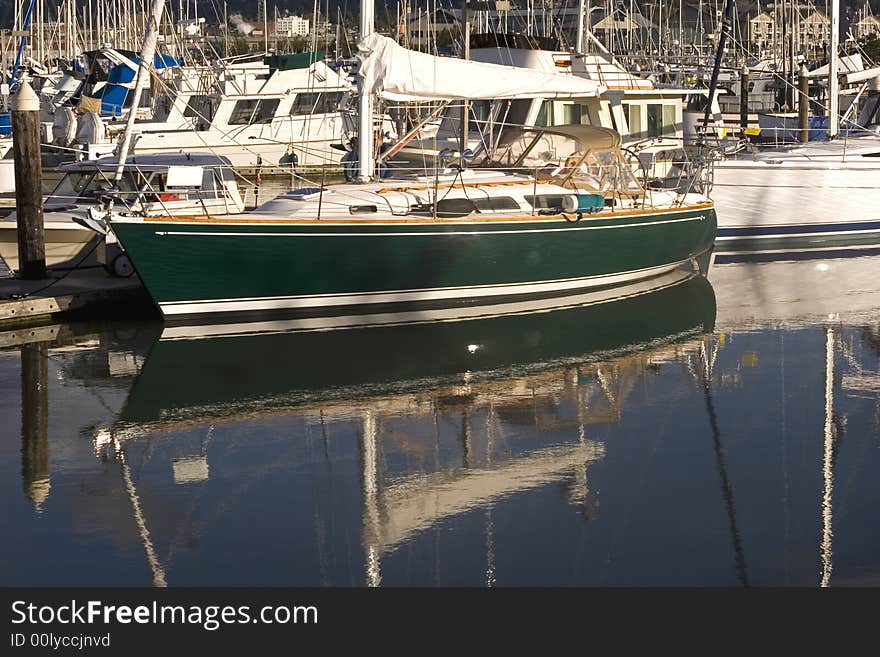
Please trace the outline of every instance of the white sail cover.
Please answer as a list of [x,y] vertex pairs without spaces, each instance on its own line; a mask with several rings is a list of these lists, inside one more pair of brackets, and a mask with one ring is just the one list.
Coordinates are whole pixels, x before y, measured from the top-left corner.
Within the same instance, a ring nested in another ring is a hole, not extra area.
[[605,89],[594,81],[563,73],[555,74],[530,69],[435,56],[406,49],[397,44],[393,39],[374,33],[362,39],[358,45],[361,75],[366,92],[379,94],[386,99],[398,102],[462,99],[553,98],[567,98],[599,95]]

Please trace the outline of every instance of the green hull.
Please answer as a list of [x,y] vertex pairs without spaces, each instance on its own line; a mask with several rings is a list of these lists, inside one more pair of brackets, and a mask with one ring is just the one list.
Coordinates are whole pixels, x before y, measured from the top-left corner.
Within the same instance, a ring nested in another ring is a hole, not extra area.
[[648,212],[571,222],[556,218],[531,221],[357,222],[260,223],[115,221],[113,227],[146,287],[166,317],[233,312],[295,310],[311,311],[332,308],[425,304],[532,295],[548,295],[632,281],[661,273],[710,250],[716,235],[716,216],[710,206],[675,212]]

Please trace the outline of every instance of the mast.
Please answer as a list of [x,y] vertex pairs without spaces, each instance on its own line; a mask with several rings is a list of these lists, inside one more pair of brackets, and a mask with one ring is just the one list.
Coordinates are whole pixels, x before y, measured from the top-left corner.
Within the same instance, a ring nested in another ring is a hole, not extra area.
[[[358,162],[358,177],[361,182],[368,182],[372,180],[375,167],[373,136],[373,114],[372,99],[369,93],[365,88],[363,76],[359,76],[358,82],[359,90]],[[374,32],[374,9],[372,0],[361,0],[360,32],[361,40],[370,35]]]
[[733,0],[726,0],[725,11],[722,22],[716,55],[711,78],[710,83],[708,99],[704,114],[702,139],[705,140],[705,135],[708,130],[709,118],[712,108],[718,80],[721,61],[733,18]]
[[[462,157],[467,148],[468,140],[469,116],[469,103],[467,99],[463,99],[461,111],[460,152]],[[463,56],[464,60],[469,60],[470,54],[470,36],[469,7],[469,0],[464,0],[463,5]]]
[[585,0],[578,0],[577,32],[576,39],[576,45],[575,49],[577,54],[584,54],[584,28],[585,18],[584,14],[585,10]]
[[159,26],[166,0],[153,0],[148,19],[148,23],[140,56],[140,61],[134,87],[132,91],[132,98],[123,139],[119,150],[117,167],[114,178],[115,182],[121,179],[131,143],[132,132],[142,94],[143,88],[147,86],[149,81],[150,69],[153,63],[158,37]]
[[264,36],[264,51],[267,56],[268,54],[268,20],[267,13],[266,0],[263,0],[262,6],[263,16],[264,30],[263,28]]
[[839,134],[839,92],[838,69],[839,25],[840,0],[830,0],[831,8],[830,40],[829,51],[829,74],[828,79],[829,101],[829,121],[828,136],[830,140]]
[[19,44],[15,60],[10,78],[10,85],[16,85],[16,75],[21,62],[22,54],[25,46],[26,38],[23,33],[28,31],[30,29],[35,2],[35,0],[31,0],[21,29],[22,34],[20,38]]

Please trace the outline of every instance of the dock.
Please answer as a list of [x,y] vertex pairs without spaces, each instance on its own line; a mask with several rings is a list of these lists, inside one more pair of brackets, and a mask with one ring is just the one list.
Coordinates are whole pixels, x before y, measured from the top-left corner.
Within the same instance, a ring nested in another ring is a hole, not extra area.
[[0,277],[0,326],[6,328],[27,324],[36,324],[61,317],[71,318],[81,314],[89,319],[104,316],[126,316],[151,317],[158,314],[148,294],[136,275],[126,278],[120,278],[109,275],[100,267],[66,272],[49,272],[49,278],[40,280],[25,280],[9,277]]

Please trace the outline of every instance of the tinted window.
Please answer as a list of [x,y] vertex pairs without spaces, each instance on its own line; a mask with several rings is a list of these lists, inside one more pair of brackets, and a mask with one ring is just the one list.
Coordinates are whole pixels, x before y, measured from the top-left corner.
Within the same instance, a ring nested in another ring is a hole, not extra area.
[[280,101],[279,99],[250,99],[237,101],[233,109],[229,122],[232,125],[242,125],[271,122],[274,116]]
[[535,125],[539,127],[547,127],[551,125],[553,105],[552,107],[552,101],[543,101],[537,117],[536,116]]
[[562,106],[563,112],[563,124],[580,124],[582,121],[582,106],[577,104],[565,104]]
[[526,196],[525,200],[535,208],[544,209],[559,209],[563,207],[563,195],[540,195],[538,196]]
[[297,94],[292,106],[290,115],[303,115],[329,113],[336,112],[342,100],[343,92],[308,92]]
[[480,211],[520,210],[520,205],[511,197],[488,197],[490,198],[474,199],[473,202],[475,208]]
[[647,135],[650,137],[658,137],[667,134],[673,134],[675,131],[675,107],[671,105],[651,104],[646,106],[647,112]]
[[195,117],[208,120],[212,119],[212,108],[210,98],[204,95],[193,95],[189,100],[183,114],[187,117]]

